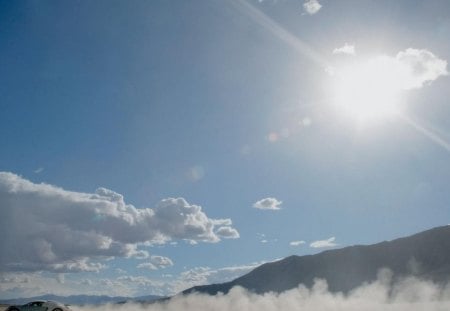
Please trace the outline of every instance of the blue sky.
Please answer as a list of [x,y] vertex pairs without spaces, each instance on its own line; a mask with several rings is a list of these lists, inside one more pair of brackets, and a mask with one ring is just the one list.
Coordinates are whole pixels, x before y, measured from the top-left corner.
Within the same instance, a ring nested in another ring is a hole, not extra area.
[[[374,243],[449,223],[450,144],[448,71],[450,23],[450,4],[446,1],[347,1],[251,0],[247,1],[5,1],[0,3],[0,172],[0,196],[2,247],[0,258],[0,298],[28,296],[50,292],[58,294],[101,293],[130,295],[171,294],[193,285],[229,280],[263,262],[295,254],[311,254],[333,247]],[[380,101],[396,108],[387,115]]]

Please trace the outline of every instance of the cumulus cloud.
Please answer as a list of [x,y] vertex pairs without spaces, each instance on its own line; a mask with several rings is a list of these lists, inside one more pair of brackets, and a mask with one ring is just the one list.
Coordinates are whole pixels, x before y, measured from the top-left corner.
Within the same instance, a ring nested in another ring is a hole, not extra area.
[[171,259],[167,257],[154,255],[150,257],[150,261],[143,263],[139,264],[136,268],[143,268],[152,270],[156,270],[173,266],[173,263]]
[[102,259],[116,257],[136,257],[142,259],[148,257],[148,252],[137,249],[141,245],[164,243],[175,239],[188,240],[198,242],[218,242],[222,238],[235,238],[239,235],[231,226],[231,219],[211,219],[202,210],[200,206],[190,204],[182,198],[170,198],[162,200],[153,208],[137,208],[125,202],[122,195],[101,187],[94,193],[85,193],[68,191],[58,187],[46,184],[36,184],[12,173],[0,172],[0,223],[1,249],[9,251],[0,253],[0,271],[42,271],[63,272],[98,271],[103,268]]
[[403,76],[402,85],[404,89],[409,89],[420,88],[425,84],[433,81],[442,76],[448,75],[447,66],[447,61],[439,58],[429,51],[424,49],[417,49],[409,48],[404,51],[400,51],[393,60],[397,71],[400,76]]
[[282,204],[282,201],[280,201],[275,198],[272,198],[268,197],[270,198],[265,198],[254,203],[253,206],[255,208],[265,210],[279,210],[281,209],[280,205]]
[[[389,83],[390,88],[396,90],[406,90],[417,89],[429,84],[440,77],[448,75],[447,65],[447,61],[439,58],[431,52],[425,49],[419,49],[410,48],[399,52],[395,56],[383,55],[374,57],[364,62],[357,61],[351,66],[353,74],[351,77],[357,83],[362,79],[365,83],[378,84]],[[349,78],[346,70],[335,68],[338,70],[332,74],[336,73],[338,78],[344,73],[344,78]]]
[[372,310],[404,311],[417,310],[426,310],[433,311],[450,309],[450,286],[440,286],[436,284],[414,278],[409,278],[393,282],[388,273],[382,274],[375,282],[364,284],[347,294],[339,293],[333,293],[328,290],[326,281],[317,279],[311,289],[301,285],[291,290],[280,293],[268,293],[261,295],[250,292],[240,287],[235,287],[226,295],[220,295],[211,296],[202,294],[178,295],[167,301],[146,305],[127,304],[121,305],[109,305],[97,307],[74,307],[74,311],[104,311],[108,310],[126,311],[145,310],[152,311],[193,310],[198,311],[215,310],[219,311],[238,310],[256,311],[301,310],[309,311],[323,310],[344,310],[349,311]]
[[306,243],[304,242],[306,241],[299,240],[297,241],[292,241],[288,244],[291,246],[299,246]]
[[315,248],[320,248],[333,247],[339,245],[334,242],[335,241],[335,237],[331,237],[331,238],[324,240],[318,240],[311,243],[310,242],[310,247]]
[[318,0],[310,0],[303,3],[303,8],[307,14],[312,15],[317,13],[322,7]]
[[336,48],[331,52],[334,54],[344,54],[355,55],[355,46],[347,43],[345,43],[344,46],[337,48]]
[[224,227],[219,227],[216,232],[219,235],[224,238],[238,238],[240,237],[238,231],[235,229],[229,226],[222,226]]

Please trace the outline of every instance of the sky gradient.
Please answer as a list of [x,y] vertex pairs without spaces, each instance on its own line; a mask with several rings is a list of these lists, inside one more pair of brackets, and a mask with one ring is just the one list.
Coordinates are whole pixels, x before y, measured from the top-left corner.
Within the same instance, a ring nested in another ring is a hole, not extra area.
[[[170,295],[193,285],[227,281],[264,262],[292,255],[312,254],[330,248],[388,240],[450,223],[450,104],[450,92],[447,61],[450,57],[450,4],[447,0],[351,1],[250,0],[216,1],[0,1],[0,237],[0,299],[48,294]],[[378,109],[396,107],[395,113],[387,116]]]

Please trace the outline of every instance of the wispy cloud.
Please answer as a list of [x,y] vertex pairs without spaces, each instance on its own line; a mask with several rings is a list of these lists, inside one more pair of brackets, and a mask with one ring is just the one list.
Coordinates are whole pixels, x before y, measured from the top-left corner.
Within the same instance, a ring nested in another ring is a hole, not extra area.
[[162,256],[153,255],[148,262],[145,262],[138,265],[137,268],[153,270],[156,270],[165,268],[173,266],[173,262],[170,258]]
[[186,176],[189,181],[195,182],[199,181],[204,178],[205,174],[205,169],[203,166],[199,165],[196,165],[189,168],[186,173]]
[[253,204],[253,207],[257,209],[268,210],[280,210],[281,208],[282,201],[280,201],[275,198],[267,197],[269,198],[265,198],[258,201]]
[[44,171],[44,168],[42,167],[37,168],[35,171],[34,169],[34,173],[38,174]]
[[318,0],[310,0],[303,3],[303,8],[307,14],[312,15],[316,14],[322,7]]
[[344,46],[337,48],[336,48],[331,52],[334,54],[345,54],[354,55],[356,54],[355,47],[356,46],[346,43],[345,42]]
[[335,243],[335,237],[331,237],[331,238],[323,240],[318,240],[311,243],[310,242],[310,247],[315,248],[324,248],[337,246],[338,244]]
[[301,240],[296,240],[298,241],[292,241],[288,244],[291,246],[299,246],[305,244],[305,241]]

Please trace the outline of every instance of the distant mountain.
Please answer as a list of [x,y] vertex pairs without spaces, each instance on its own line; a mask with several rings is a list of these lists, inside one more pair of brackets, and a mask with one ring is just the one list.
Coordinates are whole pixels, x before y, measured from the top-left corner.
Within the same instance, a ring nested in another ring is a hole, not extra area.
[[297,287],[301,283],[308,287],[312,286],[315,278],[327,279],[330,291],[336,292],[340,291],[347,292],[363,283],[375,280],[380,268],[390,268],[396,277],[412,275],[437,282],[450,281],[450,226],[442,226],[407,237],[366,246],[360,245],[325,251],[316,255],[298,256],[291,256],[279,261],[264,264],[256,268],[249,273],[230,282],[210,285],[198,286],[185,290],[183,294],[194,292],[206,293],[214,295],[219,292],[226,293],[234,286],[238,285],[256,293],[263,293],[271,291],[280,292]]
[[68,296],[46,295],[41,296],[4,300],[0,301],[0,304],[23,304],[31,301],[38,300],[50,300],[60,302],[64,304],[75,305],[96,305],[110,303],[139,302],[149,302],[163,298],[162,296],[151,295],[138,297],[126,297],[118,296],[112,297],[104,295],[99,296],[91,295],[76,295]]

